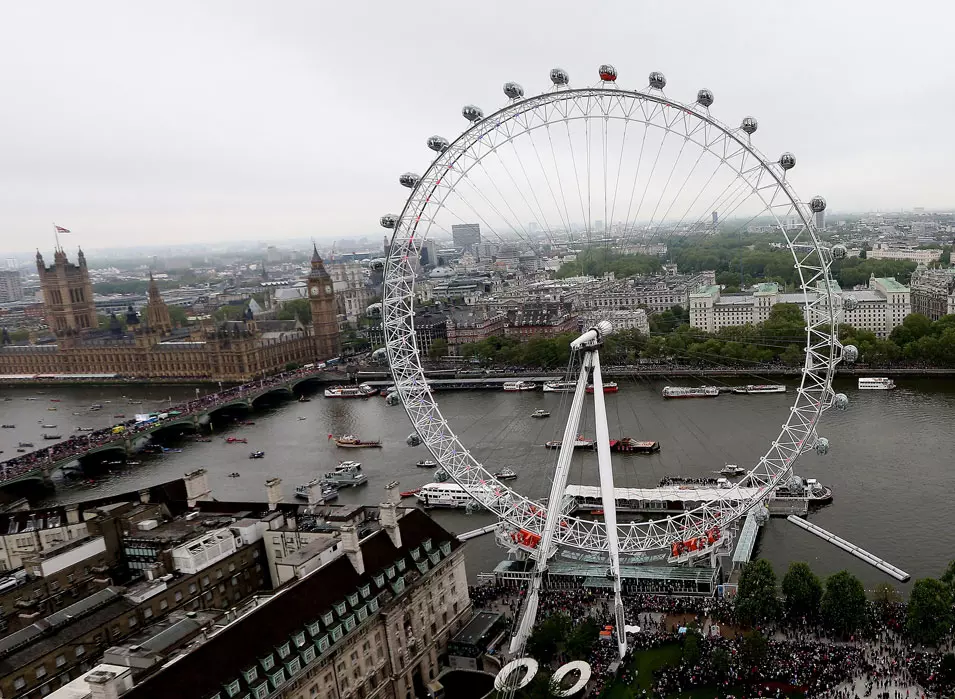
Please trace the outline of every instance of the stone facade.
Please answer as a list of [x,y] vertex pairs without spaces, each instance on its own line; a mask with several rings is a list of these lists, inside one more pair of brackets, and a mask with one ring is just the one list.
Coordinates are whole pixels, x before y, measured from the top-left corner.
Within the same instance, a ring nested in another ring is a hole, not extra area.
[[946,315],[955,313],[955,269],[936,269],[932,270],[921,268],[913,273],[910,284],[912,312],[924,315],[934,321]]
[[338,320],[338,309],[332,281],[314,244],[311,268],[307,281],[312,317],[313,332],[319,360],[324,360],[341,356],[341,344]]

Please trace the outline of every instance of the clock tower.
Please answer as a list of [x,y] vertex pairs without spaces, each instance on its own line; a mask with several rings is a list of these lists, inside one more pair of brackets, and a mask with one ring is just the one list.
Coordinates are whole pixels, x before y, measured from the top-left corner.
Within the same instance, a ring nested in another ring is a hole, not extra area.
[[340,356],[341,345],[338,322],[337,302],[335,298],[332,280],[324,266],[322,259],[313,242],[313,254],[311,260],[311,270],[307,279],[307,287],[312,316],[313,333],[318,360],[322,361]]

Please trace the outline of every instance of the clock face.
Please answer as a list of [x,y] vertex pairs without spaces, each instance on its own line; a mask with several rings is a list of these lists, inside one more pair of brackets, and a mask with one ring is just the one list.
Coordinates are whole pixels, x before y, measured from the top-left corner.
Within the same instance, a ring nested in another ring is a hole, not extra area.
[[332,287],[327,285],[326,284],[325,289],[326,294],[330,294],[332,291]]
[[310,292],[313,297],[317,297],[319,294],[319,289],[317,286],[313,286],[312,288],[311,286]]

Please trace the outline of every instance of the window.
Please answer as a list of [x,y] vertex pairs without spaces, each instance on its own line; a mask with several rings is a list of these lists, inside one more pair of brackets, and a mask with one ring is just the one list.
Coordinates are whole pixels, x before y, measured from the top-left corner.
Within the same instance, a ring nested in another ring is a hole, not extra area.
[[195,594],[197,590],[197,587],[195,583],[190,583],[188,588],[190,594]]
[[274,666],[274,659],[271,654],[261,659],[262,667],[264,671],[270,671]]
[[288,670],[289,676],[292,676],[299,672],[301,668],[301,660],[297,657],[293,657],[286,665],[286,669]]
[[13,685],[14,689],[18,690],[24,688],[26,684],[25,678],[21,676],[14,679]]
[[257,668],[253,666],[243,671],[243,675],[246,682],[248,684],[251,686],[258,678]]
[[331,629],[331,634],[332,642],[336,642],[342,638],[343,632],[342,626],[343,625],[339,624]]
[[225,691],[228,697],[233,697],[237,695],[239,691],[239,680],[237,679],[224,686]]
[[319,622],[315,621],[316,622],[310,622],[306,627],[309,634],[312,638],[318,635],[320,628]]
[[223,576],[222,570],[221,569],[217,569],[216,572],[216,577],[217,579],[221,579]]
[[336,602],[333,606],[340,619],[345,613],[346,607],[344,602]]
[[333,623],[334,619],[333,615],[331,611],[330,611],[323,614],[322,618],[322,622],[325,624],[326,628],[330,626]]
[[56,656],[55,661],[56,667],[61,667],[66,664],[66,660],[65,655],[61,654],[61,655]]
[[298,647],[305,645],[305,632],[298,632],[293,635],[292,639],[295,645]]
[[269,679],[272,684],[274,688],[281,684],[285,681],[285,673],[284,669],[280,669],[269,676]]
[[144,618],[148,620],[148,619],[152,618],[153,614],[151,607],[145,607],[143,610],[143,614]]
[[47,672],[44,664],[37,667],[35,672],[37,679],[39,679],[46,676]]
[[85,652],[85,649],[83,645],[78,645],[75,649],[75,654],[77,658],[79,658],[83,656]]
[[182,592],[177,590],[174,595],[174,599],[177,603],[181,601],[183,597],[183,596]]
[[287,642],[277,647],[277,651],[280,658],[286,658],[290,653],[290,646],[289,642]]
[[268,686],[268,682],[262,682],[261,684],[253,688],[253,696],[257,699],[263,699],[269,694]]
[[306,664],[310,663],[314,660],[316,656],[316,652],[314,646],[310,646],[306,647],[302,653],[303,660]]
[[[136,627],[138,623],[138,619],[134,616],[130,616],[127,621],[128,621],[128,626],[131,630]],[[151,616],[152,609],[146,608],[150,613]]]
[[168,607],[168,602],[165,598],[160,601],[160,609],[165,611]]
[[201,583],[203,586],[207,586],[210,582],[209,576],[207,575],[206,575],[202,577]]
[[325,652],[330,646],[330,642],[328,634],[327,634],[318,639],[317,644],[317,648],[319,653]]
[[358,605],[358,593],[349,593],[347,597],[348,604],[353,608]]

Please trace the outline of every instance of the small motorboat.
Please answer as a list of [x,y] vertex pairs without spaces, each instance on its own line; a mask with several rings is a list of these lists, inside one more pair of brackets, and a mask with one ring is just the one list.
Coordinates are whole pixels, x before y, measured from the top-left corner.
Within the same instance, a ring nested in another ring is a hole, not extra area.
[[141,465],[142,462],[137,460],[129,460],[125,462],[127,466],[136,466]]
[[54,424],[42,424],[41,427],[45,429],[54,429],[58,426]]
[[26,449],[22,448],[18,448],[15,450],[19,453],[25,453],[26,451]]
[[48,407],[47,410],[50,411],[55,411],[58,409],[55,407]]
[[62,438],[62,435],[57,434],[53,434],[43,433],[42,437],[46,440],[58,440]]
[[116,414],[112,416],[115,419],[122,419],[126,417],[125,414]]
[[496,472],[492,475],[498,480],[504,481],[516,479],[518,476],[516,472],[509,468],[506,467]]
[[14,424],[3,424],[1,427],[5,429],[15,429],[16,425]]
[[548,411],[542,409],[538,409],[529,415],[533,418],[545,418],[550,417],[551,413]]
[[237,472],[233,472],[227,475],[230,478],[236,478],[240,477],[240,474]]
[[61,402],[61,399],[50,399],[51,402]]
[[307,417],[303,416],[299,416],[298,419],[299,421],[303,421],[307,420]]
[[83,432],[90,432],[94,431],[94,428],[90,427],[78,427],[77,426],[76,431]]
[[436,461],[432,460],[421,460],[416,463],[416,467],[423,468],[434,468],[438,465]]
[[726,464],[719,472],[721,475],[733,477],[745,474],[746,470],[738,465],[732,464]]
[[229,444],[241,443],[242,444],[247,444],[248,440],[245,438],[232,437],[228,437],[225,441]]
[[259,459],[264,458],[265,453],[263,452],[265,451],[254,451],[249,454],[249,458],[252,459]]
[[413,497],[419,493],[421,489],[419,488],[400,492],[400,495],[402,498]]
[[256,423],[253,421],[245,420],[236,421],[238,425],[247,426],[254,426]]
[[19,442],[18,445],[19,447],[23,447],[30,448],[35,446],[32,442]]

